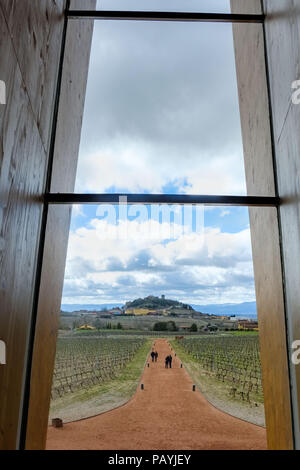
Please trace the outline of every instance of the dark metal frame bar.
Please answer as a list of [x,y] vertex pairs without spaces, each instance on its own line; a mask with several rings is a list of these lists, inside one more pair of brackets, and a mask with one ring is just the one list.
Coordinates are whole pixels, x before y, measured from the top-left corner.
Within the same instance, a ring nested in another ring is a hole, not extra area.
[[265,18],[263,14],[259,15],[253,14],[236,14],[214,13],[179,12],[168,12],[146,11],[116,11],[100,10],[96,11],[84,10],[69,10],[66,14],[68,19],[83,19],[106,20],[123,20],[146,21],[158,21],[209,22],[241,23],[263,23]]
[[112,193],[102,194],[50,193],[47,193],[44,198],[45,204],[102,204],[122,204],[122,198],[126,197],[127,204],[159,204],[170,205],[177,204],[181,205],[190,204],[194,204],[236,206],[274,207],[278,207],[280,203],[279,197],[245,196],[199,195],[164,194],[130,194],[122,193],[110,194]]

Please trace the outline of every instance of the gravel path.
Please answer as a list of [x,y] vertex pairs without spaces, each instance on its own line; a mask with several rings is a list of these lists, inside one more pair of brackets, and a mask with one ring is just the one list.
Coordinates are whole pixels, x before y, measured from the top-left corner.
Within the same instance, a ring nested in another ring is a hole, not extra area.
[[48,427],[47,449],[57,449],[148,450],[237,449],[267,449],[265,429],[230,416],[212,406],[198,390],[192,391],[193,382],[184,368],[180,368],[180,362],[173,352],[173,369],[165,369],[164,362],[165,356],[169,354],[171,349],[167,340],[158,338],[155,342],[155,347],[159,354],[158,363],[152,363],[150,358],[150,367],[145,368],[141,381],[144,385],[144,391],[139,388],[133,398],[126,404],[117,409],[107,412],[95,417],[67,424],[62,428]]

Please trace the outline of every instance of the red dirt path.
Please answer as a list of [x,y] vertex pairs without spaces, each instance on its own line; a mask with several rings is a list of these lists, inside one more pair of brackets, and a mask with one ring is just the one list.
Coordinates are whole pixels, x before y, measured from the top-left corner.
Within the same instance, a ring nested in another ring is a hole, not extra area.
[[67,424],[62,428],[49,427],[47,441],[47,449],[114,450],[155,450],[230,449],[267,449],[265,429],[238,419],[218,410],[209,403],[199,391],[193,392],[192,387],[193,382],[184,368],[180,368],[180,360],[172,352],[173,362],[172,369],[164,369],[164,357],[170,353],[170,347],[166,339],[155,340],[155,346],[159,354],[158,363],[150,363],[150,367],[145,368],[141,381],[144,385],[144,391],[139,388],[133,398],[125,405],[119,408],[91,418]]

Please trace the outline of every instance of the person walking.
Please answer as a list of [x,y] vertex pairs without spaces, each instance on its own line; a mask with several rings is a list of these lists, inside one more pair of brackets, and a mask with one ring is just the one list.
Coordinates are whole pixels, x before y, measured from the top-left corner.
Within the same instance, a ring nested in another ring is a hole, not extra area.
[[166,356],[165,361],[165,368],[168,368],[169,364],[169,356]]
[[155,362],[157,362],[158,357],[158,353],[156,350],[155,352]]
[[152,362],[154,362],[155,354],[156,353],[152,350],[151,354]]
[[170,353],[169,358],[169,367],[172,368],[172,356]]

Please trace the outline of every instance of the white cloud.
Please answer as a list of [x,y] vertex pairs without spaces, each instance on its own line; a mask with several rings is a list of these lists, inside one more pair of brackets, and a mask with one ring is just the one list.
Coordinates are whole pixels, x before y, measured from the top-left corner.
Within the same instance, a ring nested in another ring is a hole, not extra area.
[[112,140],[107,144],[99,144],[95,152],[86,153],[79,161],[76,191],[107,192],[113,185],[120,191],[136,193],[141,192],[162,193],[166,185],[171,184],[177,187],[177,192],[192,194],[246,194],[244,169],[241,163],[241,155],[234,150],[227,155],[224,150],[223,154],[210,155],[195,149],[190,149],[189,157],[182,158],[181,149],[173,149],[165,145],[140,141],[131,141],[127,139],[117,139],[117,141]]
[[[89,303],[122,302],[140,296],[164,294],[191,303],[243,302],[254,299],[253,270],[249,229],[236,233],[224,233],[217,229],[207,228],[204,235],[193,233],[179,236],[178,239],[160,241],[142,237],[123,239],[117,241],[112,239],[102,239],[101,234],[107,224],[105,220],[93,219],[88,227],[79,228],[70,234],[64,294],[64,302],[79,303],[79,297],[89,299]],[[148,232],[150,228],[149,221],[139,223],[130,221],[129,226],[139,225],[140,232]]]

